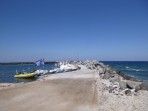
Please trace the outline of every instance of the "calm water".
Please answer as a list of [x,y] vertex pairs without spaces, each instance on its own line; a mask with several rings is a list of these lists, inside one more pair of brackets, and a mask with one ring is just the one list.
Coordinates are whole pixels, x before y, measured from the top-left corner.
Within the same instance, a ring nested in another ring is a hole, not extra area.
[[[111,61],[104,61],[103,63],[112,67],[113,69],[122,71],[124,73],[128,75],[136,77],[138,79],[140,79],[148,81],[148,62],[131,62],[127,61],[129,62]],[[1,83],[5,83],[10,82],[10,83],[19,82],[26,82],[33,81],[36,79],[18,79],[14,78],[15,73],[16,75],[16,70],[19,71],[32,71],[36,69],[43,69],[43,67],[41,66],[36,66],[35,64],[33,65],[4,65],[0,66],[0,81]],[[45,66],[44,64],[44,69],[50,70],[49,69],[52,67],[54,67],[54,64],[46,64]]]
[[[43,69],[43,67],[44,66],[37,66],[35,64],[33,65],[26,65],[22,64],[24,65],[0,65],[0,83],[6,83],[10,82],[8,83],[24,82],[28,82],[36,80],[36,78],[30,79],[24,79],[14,78],[15,73],[16,75],[16,70],[19,72],[24,71],[28,72],[38,69]],[[54,64],[45,64],[44,67],[44,69],[47,69],[48,70],[52,67],[54,67]]]
[[135,61],[134,62],[132,61],[123,61],[125,62],[121,61],[123,62],[117,61],[107,61],[103,62],[103,63],[112,67],[113,69],[122,71],[124,73],[131,76],[135,77],[135,78],[144,80],[148,81],[148,61],[143,62],[141,61],[137,61],[139,62]]

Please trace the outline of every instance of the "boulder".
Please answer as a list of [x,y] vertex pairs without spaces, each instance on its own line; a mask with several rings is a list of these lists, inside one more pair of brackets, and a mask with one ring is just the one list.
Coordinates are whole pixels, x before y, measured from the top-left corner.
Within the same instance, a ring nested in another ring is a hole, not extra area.
[[88,69],[92,69],[92,65],[87,63],[86,66]]
[[120,79],[118,75],[116,74],[113,75],[115,76],[111,75],[110,82],[114,84],[115,82],[119,82]]
[[147,90],[148,92],[148,82],[142,82],[139,86],[141,90]]
[[105,67],[106,71],[106,72],[111,73],[113,74],[113,70],[111,68],[107,67]]
[[92,61],[95,66],[98,66],[99,64],[99,62],[95,60],[93,61]]
[[119,88],[119,85],[118,84],[114,84],[113,87],[115,88]]
[[135,92],[139,91],[140,89],[140,85],[137,85],[135,88]]
[[119,95],[120,94],[119,91],[115,91],[115,93],[114,91],[115,95]]
[[93,70],[94,68],[94,66],[92,65],[90,65],[90,69]]
[[103,80],[104,74],[100,74],[99,72],[100,78],[102,78]]
[[111,74],[107,73],[105,73],[103,77],[103,79],[109,79],[111,76]]
[[140,85],[141,83],[142,82],[131,81],[127,81],[127,87],[130,89],[134,89]]
[[131,90],[127,89],[126,91],[125,89],[125,94],[128,96],[132,95],[131,94]]
[[132,87],[127,84],[126,83],[126,87],[129,89],[134,89]]
[[105,72],[103,68],[99,66],[96,67],[96,68],[99,72],[100,74],[104,74],[104,72]]
[[113,74],[117,74],[116,71],[113,71]]
[[126,82],[121,80],[119,82],[120,89],[122,89],[122,90],[127,88]]
[[102,69],[102,67],[98,66],[97,65],[96,70],[98,70]]
[[113,93],[111,92],[116,88],[112,86],[110,86],[108,87],[109,93]]

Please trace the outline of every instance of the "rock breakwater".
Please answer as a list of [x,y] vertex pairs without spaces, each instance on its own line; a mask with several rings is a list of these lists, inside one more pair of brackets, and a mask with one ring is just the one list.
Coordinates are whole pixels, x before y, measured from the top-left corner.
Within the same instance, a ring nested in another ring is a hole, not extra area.
[[96,71],[101,79],[105,79],[108,80],[108,83],[103,83],[104,85],[104,89],[108,90],[109,93],[112,93],[116,95],[136,95],[136,91],[137,92],[140,90],[148,90],[148,85],[145,83],[141,81],[136,80],[134,77],[131,77],[124,74],[120,71],[116,71],[114,70],[110,67],[100,62],[95,60],[93,61],[86,60],[88,61],[84,61],[74,62],[74,64],[81,65],[85,65],[88,69]]

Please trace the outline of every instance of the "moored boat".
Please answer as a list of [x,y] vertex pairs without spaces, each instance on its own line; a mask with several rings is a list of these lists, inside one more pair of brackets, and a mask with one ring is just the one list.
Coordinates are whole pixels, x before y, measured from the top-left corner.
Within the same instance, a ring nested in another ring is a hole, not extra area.
[[60,73],[64,72],[64,70],[59,68],[54,68],[56,69],[51,69],[50,68],[49,73]]
[[31,73],[22,73],[14,75],[15,78],[27,78],[36,77],[34,76],[38,73],[34,72],[29,72]]
[[38,76],[44,75],[48,73],[48,70],[43,70],[40,69],[35,71],[37,73],[37,77]]
[[82,68],[76,65],[71,64],[67,62],[62,62],[64,63],[61,62],[57,65],[56,66],[58,67],[50,69],[49,72],[50,73],[59,73],[66,72],[73,71],[81,69]]
[[64,70],[65,72],[77,70],[77,67],[75,65],[69,64],[61,64],[60,67],[60,69]]

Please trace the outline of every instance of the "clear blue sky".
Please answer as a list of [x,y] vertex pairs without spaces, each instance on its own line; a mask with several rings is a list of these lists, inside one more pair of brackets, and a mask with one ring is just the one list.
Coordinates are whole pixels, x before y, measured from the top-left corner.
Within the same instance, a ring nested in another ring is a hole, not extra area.
[[0,62],[27,61],[34,61],[38,59],[43,58],[48,61],[53,60],[64,60],[68,59],[70,60],[78,58],[83,60],[87,59],[110,60],[112,61],[117,60],[123,61],[130,60],[144,60],[148,61],[148,0],[0,0]]

